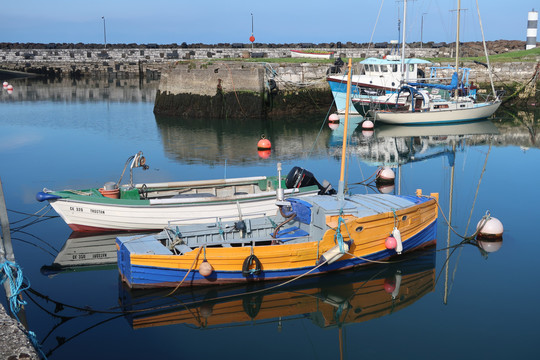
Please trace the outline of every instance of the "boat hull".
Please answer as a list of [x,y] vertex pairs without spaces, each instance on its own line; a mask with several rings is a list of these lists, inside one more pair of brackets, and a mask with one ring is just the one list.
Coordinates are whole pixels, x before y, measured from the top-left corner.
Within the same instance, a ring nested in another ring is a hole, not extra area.
[[456,123],[481,120],[493,115],[500,105],[500,101],[495,102],[483,105],[478,105],[471,108],[452,110],[427,111],[407,112],[383,111],[376,111],[374,115],[375,120],[378,121],[389,124],[400,125],[420,125],[435,124]]
[[[120,273],[123,281],[131,288],[145,288],[187,286],[201,286],[244,283],[264,281],[280,281],[303,276],[316,276],[361,266],[371,265],[375,262],[386,260],[395,255],[395,250],[383,250],[361,258],[351,258],[333,263],[333,264],[319,267],[311,266],[279,270],[263,270],[256,276],[244,277],[241,271],[214,271],[210,277],[203,277],[196,269],[188,273],[189,269],[180,269],[140,265],[132,265],[128,276],[124,273]],[[404,251],[409,252],[436,244],[436,220],[432,224],[404,243]],[[125,255],[118,251],[119,262],[125,262],[119,258]]]
[[[217,200],[213,198],[199,199],[195,201],[186,202],[154,203],[150,201],[132,201],[100,198],[99,201],[93,201],[84,196],[75,196],[52,200],[49,202],[53,208],[73,231],[135,231],[163,229],[171,221],[188,224],[206,223],[216,218],[236,218],[240,215],[244,218],[275,215],[277,210],[276,204],[276,191],[269,191],[256,196],[240,196],[227,200]],[[316,194],[318,190],[313,190],[300,193],[296,190],[288,189],[289,195],[302,196]]]
[[[339,79],[335,76],[333,77],[329,77],[327,80],[332,92],[334,103],[337,109],[338,114],[344,114],[346,109],[346,104],[347,100],[346,93],[347,85],[346,80]],[[356,109],[351,101],[349,104],[349,114],[354,115],[360,115]],[[358,92],[357,87],[353,86],[352,89],[352,94],[351,98],[354,98]]]
[[334,54],[333,52],[315,53],[297,50],[291,50],[291,57],[296,58],[305,58],[324,59],[328,59],[333,58]]

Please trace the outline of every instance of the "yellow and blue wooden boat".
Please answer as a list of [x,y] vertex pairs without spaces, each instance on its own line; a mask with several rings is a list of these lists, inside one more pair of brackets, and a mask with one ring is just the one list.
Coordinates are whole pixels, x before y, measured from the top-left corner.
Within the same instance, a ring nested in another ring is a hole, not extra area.
[[[117,237],[118,265],[122,279],[131,287],[171,287],[280,280],[327,273],[382,261],[396,255],[435,243],[438,193],[425,197],[419,189],[414,197],[383,194],[352,195],[344,196],[344,176],[348,115],[347,110],[345,118],[340,181],[337,194],[324,194],[285,199],[278,194],[279,215],[254,218],[225,223],[219,219],[215,223],[184,226],[176,226],[172,223],[158,235]],[[352,62],[349,58],[348,87],[347,98],[350,94]]]
[[[315,195],[289,200],[280,206],[281,215],[227,222],[218,221],[214,223],[185,226],[176,226],[172,224],[159,234],[148,235],[120,236],[116,238],[119,271],[123,280],[131,287],[171,287],[290,279],[300,276],[321,274],[386,260],[400,252],[407,252],[436,243],[437,195],[423,196],[419,193],[414,196],[402,196],[383,194],[353,195],[341,198],[329,195]],[[402,239],[396,248],[388,248],[386,239],[392,234]]]

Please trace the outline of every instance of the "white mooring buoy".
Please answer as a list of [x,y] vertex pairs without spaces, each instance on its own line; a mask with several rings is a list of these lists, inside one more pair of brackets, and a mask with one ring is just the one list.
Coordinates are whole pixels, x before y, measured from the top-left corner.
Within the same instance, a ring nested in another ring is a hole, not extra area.
[[476,228],[478,233],[478,237],[486,237],[491,238],[502,237],[504,229],[502,223],[496,218],[488,216],[487,219],[481,219],[478,223]]
[[391,168],[386,166],[378,169],[376,176],[376,181],[379,182],[389,183],[393,183],[395,179],[395,174]]
[[340,121],[339,116],[336,114],[334,113],[329,116],[328,121],[330,123],[339,123]]
[[370,120],[364,120],[362,123],[362,129],[368,130],[372,130],[374,127],[374,123]]

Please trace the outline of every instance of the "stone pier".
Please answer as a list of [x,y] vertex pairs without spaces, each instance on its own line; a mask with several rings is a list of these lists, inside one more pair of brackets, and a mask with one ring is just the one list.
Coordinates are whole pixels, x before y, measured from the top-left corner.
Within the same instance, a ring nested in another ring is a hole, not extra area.
[[[38,49],[18,48],[14,44],[0,48],[0,80],[7,77],[2,75],[2,70],[7,70],[44,75],[50,78],[69,79],[104,79],[111,81],[128,79],[161,80],[156,92],[154,113],[158,114],[189,117],[250,118],[256,117],[291,116],[306,114],[323,114],[329,111],[333,100],[326,78],[333,61],[319,63],[265,62],[264,58],[289,58],[291,48],[267,47],[258,47],[252,50],[241,44],[233,44],[227,47],[182,46],[168,48],[159,46],[108,48],[57,48],[53,45]],[[536,62],[525,62],[493,63],[492,67],[495,81],[498,87],[526,83],[534,73]],[[352,58],[381,57],[392,50],[380,44],[370,47],[356,47],[347,45],[339,48],[333,47],[316,49],[334,51],[336,57]],[[440,46],[407,49],[407,56],[425,58],[452,57],[452,46]],[[488,73],[483,65],[473,62],[465,62],[461,65],[471,68],[469,80],[479,84],[489,84]],[[464,51],[475,57],[481,52],[478,44],[471,43],[463,46]],[[436,63],[432,65],[453,65],[453,63]],[[496,51],[509,51],[499,46]]]

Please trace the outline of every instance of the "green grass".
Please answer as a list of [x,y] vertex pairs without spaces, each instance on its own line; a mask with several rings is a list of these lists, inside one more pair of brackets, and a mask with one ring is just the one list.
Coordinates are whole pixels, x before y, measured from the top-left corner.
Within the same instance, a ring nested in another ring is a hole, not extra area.
[[[528,50],[522,50],[503,53],[499,54],[491,55],[489,57],[490,62],[534,62],[539,61],[540,53],[540,47]],[[481,57],[464,57],[460,58],[460,62],[467,61],[471,62],[475,60],[485,63],[487,57],[483,56]],[[455,58],[441,58],[427,58],[426,60],[434,62],[454,62]]]
[[[489,55],[490,62],[534,62],[539,61],[540,53],[540,47],[528,50],[522,50],[493,55]],[[292,58],[288,57],[286,58],[259,58],[241,59],[237,58],[223,59],[218,59],[221,60],[256,62],[277,63],[322,63],[333,64],[336,58],[330,59]],[[453,63],[456,58],[447,58],[440,57],[436,58],[426,58],[424,59],[433,62],[445,62]],[[482,56],[483,57],[464,57],[460,58],[461,62],[466,61],[471,62],[475,60],[486,63],[486,58]],[[363,60],[363,58],[353,58],[353,63]],[[342,58],[342,59],[347,65],[348,58]]]

